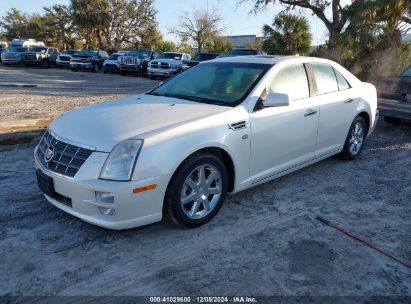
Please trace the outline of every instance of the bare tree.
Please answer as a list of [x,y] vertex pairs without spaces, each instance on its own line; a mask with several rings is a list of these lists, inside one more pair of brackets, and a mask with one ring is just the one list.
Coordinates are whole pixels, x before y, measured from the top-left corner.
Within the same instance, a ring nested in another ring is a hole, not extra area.
[[194,10],[192,14],[186,11],[180,17],[178,26],[172,29],[171,28],[171,32],[181,37],[182,40],[187,39],[193,43],[198,47],[198,52],[202,52],[207,43],[215,37],[220,35],[222,32],[222,28],[221,23],[222,19],[220,15],[214,10],[210,11],[202,9],[197,9],[199,10]]

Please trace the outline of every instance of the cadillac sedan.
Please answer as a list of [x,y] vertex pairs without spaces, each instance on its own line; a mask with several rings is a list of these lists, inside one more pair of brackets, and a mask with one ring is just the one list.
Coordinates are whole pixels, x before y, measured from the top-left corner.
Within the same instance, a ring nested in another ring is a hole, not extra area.
[[212,60],[200,64],[174,77],[147,93],[68,112],[56,118],[45,133],[34,152],[38,185],[48,201],[57,207],[87,222],[112,229],[124,229],[149,224],[163,219],[189,227],[199,226],[211,220],[221,208],[227,193],[233,194],[297,170],[336,154],[347,160],[354,160],[360,155],[367,137],[374,130],[377,120],[377,95],[374,85],[362,82],[337,63],[323,59],[298,57],[245,56]]

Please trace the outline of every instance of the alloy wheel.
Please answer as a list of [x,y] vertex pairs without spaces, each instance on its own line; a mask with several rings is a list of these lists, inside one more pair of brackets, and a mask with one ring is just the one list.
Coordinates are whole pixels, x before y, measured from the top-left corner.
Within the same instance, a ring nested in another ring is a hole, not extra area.
[[352,155],[355,155],[359,153],[362,147],[364,141],[365,131],[364,125],[359,121],[357,122],[356,122],[351,131],[351,134],[349,142],[349,150]]
[[219,201],[222,193],[222,179],[221,174],[215,166],[207,164],[196,167],[189,175],[188,175],[182,187],[180,200],[181,206],[186,216],[192,219],[200,219],[206,216],[215,208]]

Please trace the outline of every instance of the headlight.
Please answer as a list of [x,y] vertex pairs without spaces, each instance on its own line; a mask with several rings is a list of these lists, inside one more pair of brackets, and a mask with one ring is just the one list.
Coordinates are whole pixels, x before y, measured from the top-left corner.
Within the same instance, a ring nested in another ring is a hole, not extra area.
[[103,179],[119,181],[126,181],[130,180],[134,169],[137,158],[143,144],[143,140],[137,139],[130,139],[122,142],[116,145],[110,153],[104,165],[100,174],[100,178]]

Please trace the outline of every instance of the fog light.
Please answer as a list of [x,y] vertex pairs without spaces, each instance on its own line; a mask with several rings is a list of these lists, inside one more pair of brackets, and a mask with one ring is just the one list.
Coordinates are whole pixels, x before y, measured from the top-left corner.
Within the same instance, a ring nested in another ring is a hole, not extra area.
[[115,209],[116,208],[111,208],[99,207],[99,210],[101,214],[106,215],[114,215],[116,214]]
[[101,192],[97,191],[95,192],[96,196],[96,200],[98,203],[113,204],[114,204],[114,193],[108,192]]

